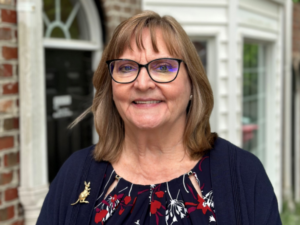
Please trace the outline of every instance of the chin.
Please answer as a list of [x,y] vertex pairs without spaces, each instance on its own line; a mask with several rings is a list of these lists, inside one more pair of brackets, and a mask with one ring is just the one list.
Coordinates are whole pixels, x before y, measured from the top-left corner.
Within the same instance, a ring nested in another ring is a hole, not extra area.
[[144,121],[146,120],[138,120],[140,121],[136,121],[133,123],[135,127],[139,128],[137,129],[145,130],[149,130],[158,128],[162,126],[162,122],[160,121],[154,120],[154,121],[152,120],[148,121],[150,120]]

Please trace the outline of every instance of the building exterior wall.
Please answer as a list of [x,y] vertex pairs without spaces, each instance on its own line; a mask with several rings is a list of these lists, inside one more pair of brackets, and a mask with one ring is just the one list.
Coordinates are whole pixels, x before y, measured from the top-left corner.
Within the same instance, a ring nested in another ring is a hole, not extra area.
[[18,197],[19,175],[19,106],[18,73],[17,75],[18,65],[17,19],[16,8],[16,2],[12,0],[2,0],[0,3],[0,71],[0,224],[11,225],[23,224],[22,208]]
[[141,12],[141,0],[100,0],[102,4],[104,14],[104,22],[106,33],[106,40],[109,40],[111,37],[115,28],[124,20],[132,16]]
[[294,160],[294,167],[295,171],[294,175],[295,187],[294,186],[295,194],[294,192],[296,201],[300,202],[300,137],[300,81],[300,3],[293,3],[293,41],[292,45],[293,45],[292,55],[293,59],[294,81],[295,88],[294,93],[294,116],[295,121],[292,121],[295,123],[294,128],[295,128],[293,132],[295,144],[294,142],[294,149],[295,155]]
[[300,3],[294,3],[293,6],[293,53],[296,54],[300,54]]

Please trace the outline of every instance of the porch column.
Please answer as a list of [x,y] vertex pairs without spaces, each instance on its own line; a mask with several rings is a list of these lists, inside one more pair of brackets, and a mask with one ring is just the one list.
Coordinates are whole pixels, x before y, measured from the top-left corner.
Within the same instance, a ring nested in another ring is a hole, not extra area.
[[46,119],[44,65],[43,30],[42,5],[42,1],[38,0],[17,0],[18,20],[19,62],[20,114],[20,179],[19,196],[24,209],[25,225],[35,225],[45,196],[48,190],[47,165],[46,132]]

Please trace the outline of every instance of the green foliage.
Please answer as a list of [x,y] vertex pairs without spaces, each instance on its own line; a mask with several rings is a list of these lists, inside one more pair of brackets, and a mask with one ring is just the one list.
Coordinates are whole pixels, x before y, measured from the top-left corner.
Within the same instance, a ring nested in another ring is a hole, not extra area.
[[293,0],[294,3],[299,3],[300,1],[300,0]]
[[245,43],[243,47],[243,95],[244,97],[249,96],[255,94],[257,94],[258,90],[257,91],[258,85],[258,45],[256,44]]
[[294,210],[290,210],[287,203],[284,203],[283,208],[281,215],[282,224],[285,225],[296,225],[300,224],[300,203],[296,203],[295,205],[295,209]]

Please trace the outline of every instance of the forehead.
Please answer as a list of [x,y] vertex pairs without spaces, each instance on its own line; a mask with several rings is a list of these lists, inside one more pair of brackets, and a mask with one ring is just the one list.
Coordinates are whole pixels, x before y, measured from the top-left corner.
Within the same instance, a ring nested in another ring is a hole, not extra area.
[[[156,28],[152,29],[148,28],[144,28],[139,32],[133,32],[133,33],[128,41],[129,43],[125,46],[123,51],[118,58],[134,58],[147,57],[149,60],[161,57],[170,57],[177,58],[179,57],[177,43],[170,44],[171,40],[167,40],[167,36],[171,36],[170,34],[166,34],[167,31],[164,32],[161,28]],[[175,38],[170,38],[173,39]]]

